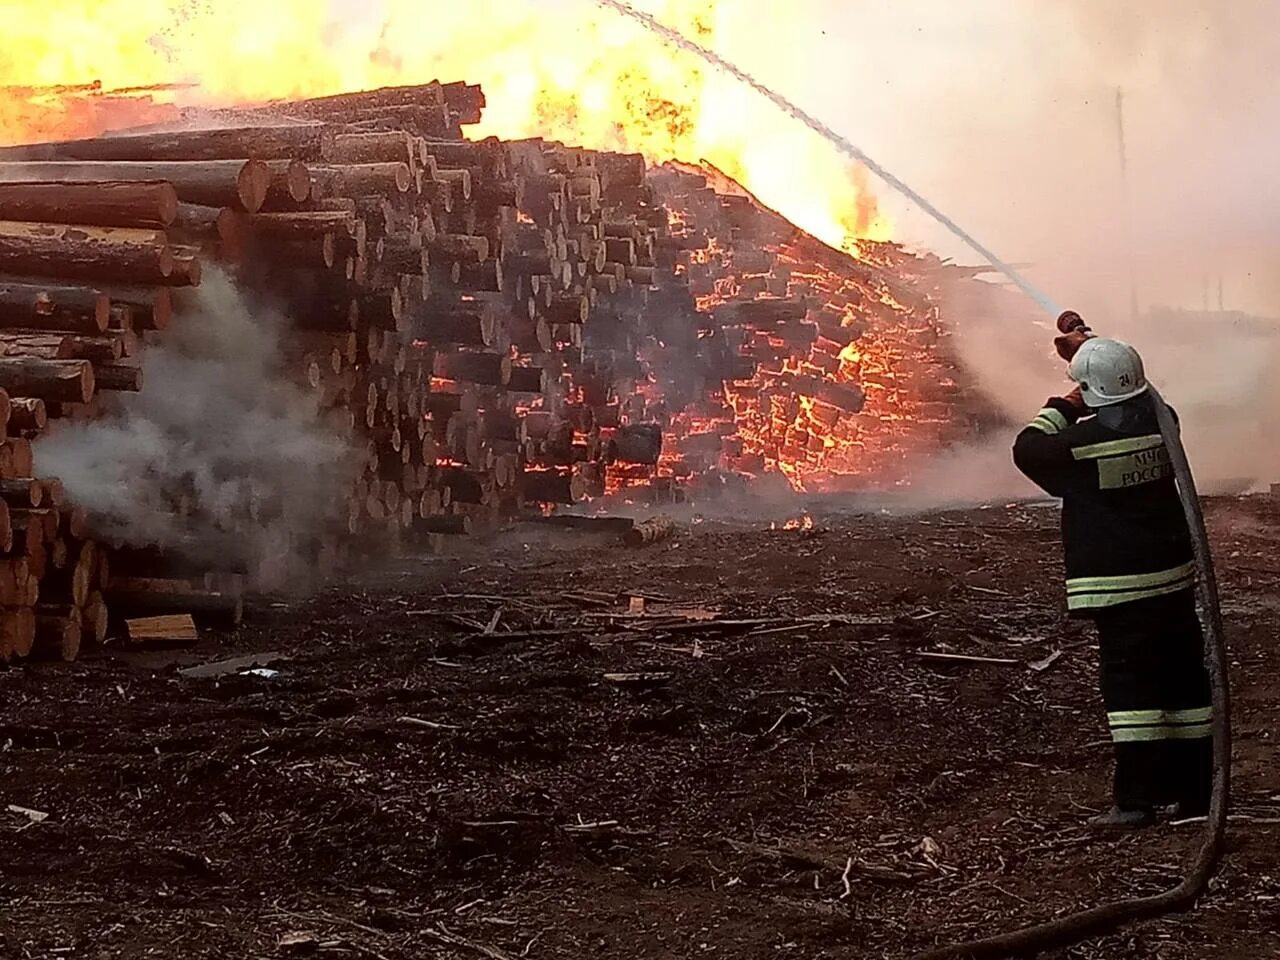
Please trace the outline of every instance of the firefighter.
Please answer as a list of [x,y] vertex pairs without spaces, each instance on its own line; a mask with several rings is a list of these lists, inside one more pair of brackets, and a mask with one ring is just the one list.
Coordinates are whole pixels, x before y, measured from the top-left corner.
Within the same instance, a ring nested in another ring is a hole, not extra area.
[[1017,438],[1012,452],[1017,467],[1048,494],[1061,499],[1069,616],[1093,620],[1099,635],[1102,693],[1114,748],[1114,808],[1090,822],[1097,828],[1137,828],[1152,825],[1160,808],[1174,806],[1182,817],[1207,813],[1212,781],[1211,687],[1203,659],[1203,637],[1195,606],[1193,557],[1190,535],[1178,497],[1170,458],[1159,431],[1140,356],[1122,341],[1092,337],[1081,321],[1073,333],[1055,341],[1077,387],[1066,396],[1050,399]]

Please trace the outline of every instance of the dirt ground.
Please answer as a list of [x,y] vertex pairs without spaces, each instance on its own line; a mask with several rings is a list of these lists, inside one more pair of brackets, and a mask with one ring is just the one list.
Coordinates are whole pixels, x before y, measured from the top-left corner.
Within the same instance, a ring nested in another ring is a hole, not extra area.
[[[625,551],[610,538],[521,526],[500,553],[477,544],[460,557],[404,559],[383,575],[300,602],[260,602],[243,630],[180,652],[103,652],[71,666],[31,665],[0,671],[0,958],[271,958],[287,955],[364,958],[906,958],[922,947],[1011,927],[1117,897],[1172,885],[1201,828],[1167,825],[1141,836],[1099,840],[1080,826],[1108,798],[1109,752],[1090,633],[1063,621],[1056,510],[1027,505],[909,516],[814,513],[814,530],[768,529],[769,524],[686,523],[671,542]],[[1280,501],[1250,497],[1209,503],[1233,655],[1236,801],[1228,858],[1200,909],[1082,945],[1057,957],[1193,960],[1274,956],[1280,919],[1280,775],[1271,731],[1280,696],[1275,639],[1280,618]],[[276,673],[187,677],[180,668],[253,654]],[[1007,661],[959,662],[921,656],[932,651]],[[755,623],[708,625],[712,615]],[[48,814],[39,823],[9,804]]]

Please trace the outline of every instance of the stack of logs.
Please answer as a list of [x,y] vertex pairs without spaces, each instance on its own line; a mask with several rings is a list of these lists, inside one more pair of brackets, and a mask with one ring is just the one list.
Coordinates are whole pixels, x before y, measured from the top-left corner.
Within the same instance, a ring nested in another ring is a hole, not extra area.
[[[0,386],[9,391],[12,413],[0,467],[12,528],[12,591],[4,580],[0,659],[35,648],[73,656],[72,625],[99,640],[107,628],[104,598],[115,612],[220,612],[235,620],[251,558],[233,570],[207,571],[199,544],[117,544],[98,550],[55,484],[31,479],[31,443],[49,419],[98,417],[101,391],[142,389],[139,347],[160,337],[204,269],[220,267],[291,320],[281,359],[285,375],[312,394],[319,418],[350,441],[359,478],[334,497],[332,529],[310,532],[292,551],[327,569],[353,553],[385,554],[392,545],[439,548],[443,539],[612,492],[650,501],[674,499],[690,481],[771,467],[795,477],[856,468],[856,456],[833,461],[825,437],[875,399],[874,423],[889,424],[907,391],[869,382],[902,374],[896,347],[881,351],[886,370],[855,362],[846,348],[867,332],[857,319],[870,313],[881,329],[901,327],[922,384],[940,371],[924,362],[938,316],[922,294],[898,311],[884,295],[910,258],[879,267],[831,251],[740,195],[720,196],[699,173],[647,169],[642,156],[588,151],[545,141],[463,140],[462,126],[479,121],[485,99],[477,86],[433,83],[188,116],[182,129],[142,128],[103,138],[0,149]],[[875,428],[866,425],[851,441],[864,456]]]
[[13,183],[42,176],[21,164],[0,163],[0,354],[0,426],[6,433],[0,449],[0,550],[4,550],[0,578],[0,660],[32,654],[74,659],[83,639],[99,643],[107,634],[108,557],[91,538],[84,511],[73,508],[56,479],[35,479],[32,443],[53,419],[93,417],[105,392],[140,390],[143,376],[136,362],[142,332],[163,328],[171,313],[171,289],[200,282],[200,265],[192,250],[171,245],[164,229],[178,208],[177,190],[168,182]]
[[[435,83],[222,113],[217,129],[143,129],[99,139],[33,145],[0,150],[0,314],[7,354],[0,362],[0,384],[14,396],[15,429],[0,474],[33,487],[30,441],[49,419],[86,418],[102,414],[101,391],[142,389],[139,348],[160,336],[204,270],[216,265],[232,272],[243,287],[271,301],[294,323],[281,357],[289,376],[312,392],[324,423],[349,439],[363,470],[334,506],[343,539],[326,530],[298,551],[327,563],[354,549],[379,553],[403,539],[436,545],[442,536],[488,527],[522,510],[543,511],[603,490],[606,465],[625,457],[656,465],[662,433],[621,423],[612,370],[586,360],[582,332],[600,304],[638,311],[654,273],[655,228],[666,216],[651,204],[642,157],[602,155],[539,142],[462,141],[461,124],[477,122],[484,100],[476,86]],[[96,565],[88,581],[136,609],[213,609],[239,601],[238,569],[205,576],[180,545],[112,544],[112,581]],[[71,623],[98,599],[53,589],[48,570],[30,571],[31,543],[49,541],[50,571],[95,554],[81,515],[45,507],[35,538],[21,531],[14,547],[15,589],[0,598],[10,619],[25,608],[20,640],[4,643],[2,656],[24,655],[32,646],[29,610]]]

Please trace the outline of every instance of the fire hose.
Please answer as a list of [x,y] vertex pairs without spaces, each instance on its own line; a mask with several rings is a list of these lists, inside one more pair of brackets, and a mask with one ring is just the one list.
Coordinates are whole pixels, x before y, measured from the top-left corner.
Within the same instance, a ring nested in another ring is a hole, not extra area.
[[[1229,797],[1231,749],[1228,668],[1216,577],[1202,510],[1176,418],[1154,386],[1148,388],[1177,483],[1177,489],[1191,536],[1206,643],[1206,663],[1212,692],[1214,765],[1210,807],[1202,842],[1185,878],[1176,886],[1156,895],[1115,901],[1032,926],[983,939],[938,948],[919,955],[916,960],[986,960],[1014,956],[1030,956],[1112,931],[1129,923],[1191,908],[1207,888],[1223,849]],[[1059,319],[1059,329],[1064,335],[1088,330],[1076,314],[1068,312]]]
[[[1214,769],[1210,809],[1201,845],[1185,878],[1177,886],[1153,896],[1116,901],[1030,927],[980,940],[939,948],[920,955],[917,960],[970,960],[1034,955],[1050,949],[1061,948],[1136,921],[1190,908],[1207,888],[1223,849],[1229,793],[1231,743],[1226,649],[1214,567],[1194,479],[1175,417],[1153,385],[1149,390],[1164,443],[1168,451],[1180,499],[1191,536],[1206,644],[1205,659],[1212,689]],[[597,4],[630,19],[667,42],[697,56],[714,68],[746,85],[824,138],[849,158],[863,164],[898,192],[903,194],[991,263],[1050,315],[1060,312],[1054,301],[907,184],[831,128],[714,51],[694,41],[623,0],[593,0]],[[1085,328],[1077,314],[1067,313],[1059,318],[1059,332],[1068,334]]]

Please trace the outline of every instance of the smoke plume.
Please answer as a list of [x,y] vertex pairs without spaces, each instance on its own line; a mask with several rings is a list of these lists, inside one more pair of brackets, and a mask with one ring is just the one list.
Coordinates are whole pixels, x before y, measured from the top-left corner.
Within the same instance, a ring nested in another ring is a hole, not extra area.
[[[1202,487],[1226,492],[1280,480],[1280,451],[1266,439],[1275,433],[1280,390],[1280,323],[1255,317],[1280,317],[1280,222],[1268,184],[1280,128],[1280,89],[1272,79],[1280,48],[1280,6],[1263,0],[1216,4],[1185,0],[1152,5],[1064,0],[1033,4],[907,0],[895,4],[815,0],[787,7],[788,24],[766,28],[770,51],[796,49],[830,69],[791,69],[792,56],[760,50],[758,21],[722,32],[717,41],[721,52],[864,147],[1063,304],[1080,310],[1099,333],[1127,339],[1142,352],[1150,376],[1182,416],[1188,449]],[[1048,396],[1070,388],[1045,332],[1027,321],[1028,311],[991,310],[968,304],[947,306],[964,359],[1018,429]],[[970,263],[979,259],[911,205],[881,188],[880,202],[895,222],[895,238]],[[1018,483],[992,480],[991,496],[1016,494]]]
[[246,301],[224,273],[208,271],[191,309],[182,310],[157,346],[145,350],[143,391],[123,395],[103,419],[70,422],[35,445],[37,473],[60,478],[75,501],[90,511],[100,537],[136,546],[159,545],[224,568],[246,567],[263,587],[281,587],[331,519],[335,493],[348,490],[355,459],[344,442],[318,422],[316,398],[287,380],[281,370],[280,336],[285,326],[282,317]]
[[[710,45],[762,97],[792,101],[829,126],[834,151],[855,141],[897,178],[920,188],[943,213],[1019,269],[1051,299],[1082,311],[1099,333],[1129,339],[1144,355],[1151,378],[1178,408],[1202,488],[1227,492],[1257,487],[1280,477],[1280,452],[1265,439],[1274,434],[1280,374],[1280,324],[1246,315],[1280,316],[1280,282],[1271,267],[1280,251],[1280,223],[1265,187],[1280,121],[1280,90],[1271,79],[1280,47],[1280,8],[1264,0],[1219,4],[1173,0],[1157,10],[1076,0],[1019,5],[996,2],[807,0],[765,13],[737,0],[721,0]],[[1005,298],[1010,309],[950,303],[945,316],[958,329],[961,352],[982,387],[1017,425],[1027,421],[1047,395],[1070,389],[1043,327],[1028,322],[1031,312]],[[934,214],[880,182],[873,186],[895,225],[894,238],[971,263],[983,260]],[[1017,496],[1026,485],[1008,470],[990,471],[995,447],[961,452],[919,475],[919,487],[952,499],[956,475],[972,476],[971,495]],[[703,96],[725,94],[720,83],[709,83]],[[662,14],[655,3],[636,2],[643,12]],[[798,143],[809,134],[798,121],[792,134]],[[821,196],[826,183],[806,181]]]

